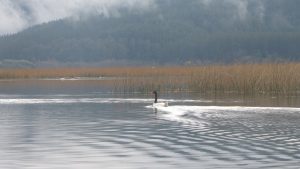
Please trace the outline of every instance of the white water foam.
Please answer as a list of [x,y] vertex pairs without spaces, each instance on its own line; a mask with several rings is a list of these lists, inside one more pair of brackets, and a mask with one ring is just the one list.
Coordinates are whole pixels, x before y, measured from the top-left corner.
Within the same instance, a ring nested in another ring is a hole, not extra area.
[[300,108],[284,107],[252,107],[230,106],[189,106],[187,105],[163,107],[164,106],[159,106],[153,107],[152,105],[150,106],[145,106],[148,108],[152,108],[157,109],[155,110],[159,112],[158,114],[160,118],[164,119],[183,123],[187,124],[198,125],[208,125],[207,118],[215,116],[220,116],[225,113],[228,112],[252,113],[274,113],[278,112],[287,113],[300,113]]
[[[300,114],[300,108],[292,107],[252,107],[232,106],[197,106],[180,105],[176,106],[170,106],[166,107],[160,106],[154,107],[161,111],[165,112],[172,113],[180,115],[184,115],[188,113],[194,113],[213,112],[224,112],[229,111],[248,112],[264,112],[266,113],[274,111],[293,112],[299,112]],[[148,108],[153,108],[152,104],[151,106],[145,106]]]
[[0,99],[0,104],[61,104],[80,103],[134,103],[149,102],[152,100],[148,99],[131,99],[111,98],[59,98],[61,99],[55,98],[20,98],[16,99]]
[[[80,98],[68,97],[68,95],[60,95],[44,97],[32,98],[25,98],[21,96],[14,96],[9,98],[5,97],[7,96],[1,95],[0,100],[0,105],[9,104],[61,104],[82,103],[108,103],[106,104],[113,103],[145,103],[145,104],[154,102],[153,101],[153,99],[133,98],[92,98],[94,97],[88,98],[90,97]],[[210,101],[200,100],[165,100],[163,101],[170,102],[182,102],[186,103],[191,102],[208,102]]]

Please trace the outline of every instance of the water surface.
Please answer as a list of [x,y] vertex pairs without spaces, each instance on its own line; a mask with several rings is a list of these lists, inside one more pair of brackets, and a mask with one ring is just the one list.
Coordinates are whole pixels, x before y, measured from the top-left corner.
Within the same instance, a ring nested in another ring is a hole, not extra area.
[[0,82],[0,168],[11,169],[20,168],[31,169],[35,168],[48,169],[57,168],[61,169],[68,168],[120,168],[124,169],[155,168],[179,168],[197,169],[202,168],[284,168],[293,169],[300,168],[300,106],[298,97],[277,97],[271,96],[259,98],[231,97],[206,97],[199,94],[160,94],[162,99],[169,102],[170,107],[162,107],[155,110],[152,106],[152,96],[138,93],[124,94],[116,94],[110,93],[107,86],[97,82],[46,82]]

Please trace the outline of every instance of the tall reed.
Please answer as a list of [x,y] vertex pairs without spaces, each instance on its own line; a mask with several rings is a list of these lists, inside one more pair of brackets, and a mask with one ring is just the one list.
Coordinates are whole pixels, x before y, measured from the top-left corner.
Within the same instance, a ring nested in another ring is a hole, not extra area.
[[282,94],[298,93],[300,89],[300,63],[273,63],[271,64],[246,64],[224,65],[199,66],[191,67],[131,67],[99,68],[55,68],[23,69],[4,69],[0,70],[0,79],[33,79],[46,78],[99,77],[114,77],[113,86],[113,91],[128,92],[148,92],[154,90],[177,92],[175,91],[195,91],[209,93],[222,93],[231,92],[243,94],[271,93]]

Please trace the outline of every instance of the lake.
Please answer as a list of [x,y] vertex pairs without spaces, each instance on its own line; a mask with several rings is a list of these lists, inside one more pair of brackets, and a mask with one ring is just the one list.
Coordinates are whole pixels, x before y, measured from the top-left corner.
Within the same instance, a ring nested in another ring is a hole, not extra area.
[[160,99],[169,102],[169,107],[162,107],[155,109],[152,106],[153,99],[151,94],[135,93],[110,93],[111,86],[98,80],[8,80],[0,82],[0,168],[11,169],[31,169],[35,168],[44,169],[78,169],[85,168],[94,169],[98,168],[115,169],[148,169],[156,168],[185,169],[244,168],[277,168],[298,169],[300,165],[300,98],[296,96],[283,97],[273,96],[248,97],[244,96],[207,96],[200,93],[168,93],[160,94]]

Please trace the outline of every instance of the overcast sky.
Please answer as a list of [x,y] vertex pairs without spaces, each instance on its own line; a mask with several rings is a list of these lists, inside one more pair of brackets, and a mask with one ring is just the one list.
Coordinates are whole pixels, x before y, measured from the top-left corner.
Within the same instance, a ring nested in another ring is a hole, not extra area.
[[[17,32],[34,25],[60,19],[71,16],[76,16],[84,14],[103,14],[107,16],[110,16],[113,10],[117,7],[127,7],[134,10],[144,10],[151,9],[155,8],[155,0],[0,0],[0,35],[8,34]],[[242,19],[247,15],[247,6],[249,1],[255,1],[253,0],[198,0],[202,5],[206,5],[211,7],[211,4],[217,4],[214,2],[223,2],[230,3],[235,9],[232,10],[236,11],[236,16]],[[262,0],[254,0],[258,2]],[[263,14],[263,7],[261,11]],[[168,1],[173,1],[171,0],[165,0]]]
[[63,18],[71,16],[75,16],[79,14],[83,14],[96,13],[108,15],[110,14],[110,9],[121,6],[130,8],[135,9],[143,10],[148,8],[153,5],[153,0],[0,0],[0,35],[14,33],[24,29],[30,26]]

